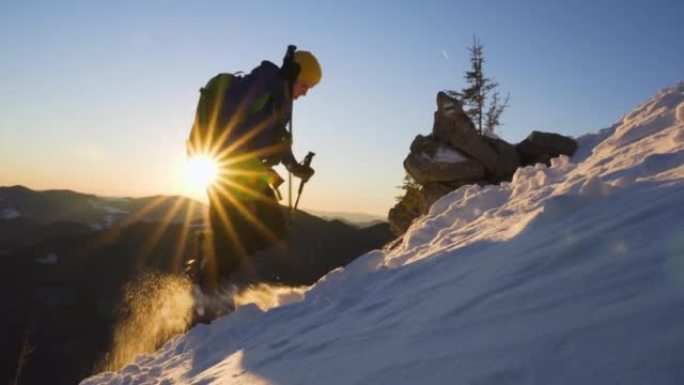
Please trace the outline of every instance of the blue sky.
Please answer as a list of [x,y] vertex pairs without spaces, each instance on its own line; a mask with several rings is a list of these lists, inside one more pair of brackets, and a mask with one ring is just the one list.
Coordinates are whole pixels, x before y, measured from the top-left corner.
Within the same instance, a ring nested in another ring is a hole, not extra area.
[[248,71],[264,59],[279,63],[288,43],[315,52],[324,68],[323,82],[294,106],[295,155],[301,158],[310,150],[318,153],[313,163],[317,171],[301,201],[304,209],[369,212],[384,215],[392,205],[404,172],[401,164],[415,135],[430,133],[437,91],[463,88],[462,76],[468,65],[467,49],[476,34],[485,46],[486,74],[500,83],[500,90],[511,94],[511,105],[498,132],[506,141],[517,142],[536,129],[576,136],[605,127],[662,88],[684,79],[684,1],[647,1],[307,1],[199,2],[140,1],[2,2],[0,10],[0,185],[24,184],[37,189],[67,188],[107,195],[173,194],[184,191],[179,175],[184,143],[194,114],[199,88],[216,72]]

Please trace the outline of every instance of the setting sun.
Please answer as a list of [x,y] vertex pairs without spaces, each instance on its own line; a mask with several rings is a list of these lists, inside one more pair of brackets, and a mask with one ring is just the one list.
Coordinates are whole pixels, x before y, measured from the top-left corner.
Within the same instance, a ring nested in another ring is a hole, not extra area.
[[187,163],[186,162],[184,171],[186,179],[186,182],[189,188],[196,191],[203,191],[214,182],[218,173],[218,168],[215,160],[207,156],[197,156],[189,159]]

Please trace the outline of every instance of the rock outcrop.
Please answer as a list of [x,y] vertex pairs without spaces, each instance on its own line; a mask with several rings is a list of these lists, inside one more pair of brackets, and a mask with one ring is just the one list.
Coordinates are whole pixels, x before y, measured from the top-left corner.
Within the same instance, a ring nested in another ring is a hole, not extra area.
[[389,225],[392,232],[397,235],[402,234],[407,230],[411,223],[416,217],[420,216],[422,212],[421,207],[421,194],[418,189],[408,188],[406,193],[398,203],[389,211],[388,218]]
[[483,138],[477,131],[471,120],[464,111],[460,102],[456,99],[449,96],[443,92],[439,92],[437,96],[437,110],[435,114],[433,129],[433,133],[436,138],[448,144],[454,149],[481,163],[489,173],[495,173],[496,169],[497,159],[496,154]]
[[574,139],[553,133],[534,132],[519,144],[513,145],[501,139],[484,136],[478,133],[471,119],[465,112],[460,101],[440,91],[437,95],[437,110],[434,115],[433,131],[427,136],[418,135],[411,144],[409,153],[404,162],[405,171],[421,186],[417,188],[408,188],[405,195],[389,212],[388,218],[392,231],[397,235],[403,234],[409,227],[413,219],[427,212],[433,203],[450,192],[462,186],[470,184],[487,185],[510,181],[517,168],[538,163],[550,164],[550,159],[562,155],[572,156],[578,147]]
[[522,162],[516,147],[509,143],[499,138],[491,138],[482,136],[489,144],[496,154],[497,159],[495,173],[492,175],[491,182],[498,183],[502,181],[509,181]]
[[434,182],[449,182],[457,180],[463,180],[472,181],[483,179],[486,175],[486,171],[483,165],[476,160],[467,158],[455,150],[440,148],[440,151],[432,155],[427,152],[411,152],[404,162],[404,167],[409,174],[419,183],[423,185]]
[[577,148],[577,142],[573,139],[557,134],[534,131],[523,141],[516,145],[516,149],[522,161],[526,164],[544,163],[550,165],[550,159],[562,155],[572,156]]

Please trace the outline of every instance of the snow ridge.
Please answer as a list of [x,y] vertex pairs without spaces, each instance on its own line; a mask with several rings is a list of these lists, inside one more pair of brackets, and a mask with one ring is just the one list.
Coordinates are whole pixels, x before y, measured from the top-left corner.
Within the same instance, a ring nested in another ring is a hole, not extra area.
[[267,310],[248,304],[232,314],[172,339],[158,352],[140,357],[119,372],[99,374],[81,384],[358,384],[378,383],[397,384],[677,384],[684,383],[684,240],[684,82],[660,92],[607,129],[579,138],[580,148],[574,158],[554,158],[550,167],[539,165],[518,169],[511,182],[495,186],[465,186],[436,201],[428,214],[415,222],[395,248],[370,252],[343,269],[334,270],[304,293],[300,301]]

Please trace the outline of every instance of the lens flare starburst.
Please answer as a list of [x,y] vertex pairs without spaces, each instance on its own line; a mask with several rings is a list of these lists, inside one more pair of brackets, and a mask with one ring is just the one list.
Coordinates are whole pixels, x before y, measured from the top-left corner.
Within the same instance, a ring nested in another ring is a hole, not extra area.
[[186,180],[190,189],[203,192],[216,180],[218,173],[218,167],[216,161],[211,157],[202,155],[190,158],[185,166],[185,172]]

